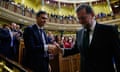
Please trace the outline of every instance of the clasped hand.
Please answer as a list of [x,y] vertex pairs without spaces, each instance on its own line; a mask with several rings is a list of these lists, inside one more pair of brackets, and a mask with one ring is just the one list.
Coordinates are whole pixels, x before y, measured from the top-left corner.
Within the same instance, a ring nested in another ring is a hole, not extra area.
[[52,44],[48,44],[48,52],[55,55],[59,53],[59,48],[60,48],[58,44],[56,43]]

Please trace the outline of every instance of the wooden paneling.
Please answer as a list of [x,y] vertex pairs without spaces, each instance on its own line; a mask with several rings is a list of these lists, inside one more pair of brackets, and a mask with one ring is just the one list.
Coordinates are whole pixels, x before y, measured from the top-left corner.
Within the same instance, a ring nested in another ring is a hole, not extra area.
[[63,58],[62,55],[59,55],[59,62],[60,68],[60,72],[80,72],[80,55],[78,54],[75,55],[66,57]]
[[[50,60],[50,64],[52,68],[52,72],[80,72],[80,55],[79,54],[71,56],[66,57],[62,57],[62,54],[57,54],[59,55],[55,55],[54,58],[55,59]],[[23,51],[24,47],[25,49],[24,45],[24,41],[21,39],[20,45],[19,48],[20,46],[19,51],[19,64],[22,64],[22,60],[24,52]]]
[[69,57],[63,58],[61,54],[59,57],[60,70],[60,72],[72,72],[71,60],[71,56]]
[[21,64],[22,64],[23,55],[24,51],[23,53],[24,48],[25,48],[23,39],[20,40],[19,51],[19,56],[18,63]]

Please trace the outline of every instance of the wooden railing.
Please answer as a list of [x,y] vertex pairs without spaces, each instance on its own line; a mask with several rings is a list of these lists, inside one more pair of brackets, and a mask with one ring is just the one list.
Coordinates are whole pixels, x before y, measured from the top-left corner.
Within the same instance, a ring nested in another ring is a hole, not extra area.
[[21,64],[22,64],[23,56],[24,52],[24,48],[25,48],[23,39],[20,40],[19,48],[19,52],[18,63]]
[[2,55],[0,55],[0,72],[30,72],[28,70],[22,67],[22,66],[15,62],[7,58]]
[[[21,23],[26,25],[35,24],[36,22],[35,17],[34,19],[35,15],[36,14],[33,14],[26,10],[23,15],[23,12],[22,15],[20,10],[23,10],[20,8],[15,6],[15,5],[8,3],[4,1],[1,1],[0,4],[0,18],[6,19],[7,20],[11,22]],[[54,18],[50,16],[48,21],[46,25],[45,24],[45,29],[48,30],[57,30],[72,31],[76,31],[80,29],[81,25],[80,23],[79,25],[76,19],[75,20],[61,19],[63,20],[56,18]],[[103,18],[98,18],[97,21],[102,24],[109,24],[113,25],[117,24],[115,25],[120,25],[120,15],[118,14],[117,14],[113,16],[107,16]]]
[[21,6],[17,6],[17,5],[10,3],[12,2],[7,2],[3,0],[0,1],[0,6],[4,8],[19,14],[25,16],[32,18],[35,18],[35,14],[30,11],[28,11],[28,9]]
[[[63,59],[62,54],[57,55],[53,56],[53,59],[50,60],[50,64],[52,68],[52,72],[80,72],[80,55],[79,54],[71,56],[65,57]],[[24,47],[24,42],[21,38],[19,49],[19,64],[22,64],[22,58],[23,60],[25,45]]]
[[60,72],[80,72],[80,55],[78,54],[71,56],[70,56],[63,58],[61,54],[59,56],[59,67],[60,65],[59,69],[60,67]]
[[[18,14],[22,16],[28,17],[33,19],[35,18],[35,13],[31,13],[33,12],[28,10],[28,9],[21,6],[18,6],[13,4],[9,2],[5,2],[4,0],[3,1],[1,0],[0,5],[0,7],[4,8],[8,10]],[[63,19],[65,18],[61,19],[53,17],[52,17],[49,15],[49,22],[52,23],[65,24],[78,24],[78,21],[75,19],[69,20],[71,19]],[[115,16],[106,16],[101,18],[97,18],[97,22],[98,20],[99,22],[111,20],[120,18],[120,15],[118,14],[113,15]],[[23,19],[22,21],[26,23],[29,23],[29,20],[31,19],[25,20]],[[33,22],[33,20],[31,20],[32,22]],[[34,21],[34,22],[36,21],[34,20]]]

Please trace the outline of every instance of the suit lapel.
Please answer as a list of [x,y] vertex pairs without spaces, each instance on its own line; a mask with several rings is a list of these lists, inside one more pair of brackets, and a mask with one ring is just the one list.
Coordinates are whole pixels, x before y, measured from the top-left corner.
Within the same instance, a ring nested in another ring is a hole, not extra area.
[[90,45],[90,49],[91,47],[94,43],[97,37],[98,30],[99,24],[97,22],[94,30],[92,39]]
[[77,38],[78,38],[77,41],[78,48],[83,48],[82,44],[83,42],[82,43],[83,39],[84,29],[80,29],[82,30],[78,31]]
[[33,25],[33,31],[37,39],[39,39],[40,42],[42,40],[40,36],[41,36],[41,35],[36,25]]

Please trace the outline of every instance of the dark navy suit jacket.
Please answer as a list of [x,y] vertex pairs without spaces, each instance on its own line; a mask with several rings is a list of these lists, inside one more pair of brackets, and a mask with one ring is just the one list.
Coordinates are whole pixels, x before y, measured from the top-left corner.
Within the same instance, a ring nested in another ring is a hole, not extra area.
[[[40,33],[38,28],[36,24],[35,24],[31,26],[29,26],[26,28],[25,29],[23,35],[25,46],[25,50],[26,48],[25,53],[26,55],[25,56],[26,60],[25,58],[26,62],[25,61],[26,64],[25,65],[31,69],[34,71],[32,72],[48,72],[48,63],[49,61],[48,54],[45,58],[44,54],[45,54],[43,41]],[[44,35],[46,42],[47,45],[48,43],[47,37],[44,31]]]
[[[0,29],[0,54],[4,55],[4,56],[9,58],[10,59],[14,60],[15,58],[16,51],[14,43],[12,49],[11,47],[11,37],[8,29]],[[13,41],[15,41],[15,37],[14,36]]]
[[76,42],[73,48],[71,49],[65,49],[64,52],[64,56],[72,55],[78,53],[80,53],[81,68],[80,67],[81,72],[115,72],[113,65],[113,57],[114,57],[117,69],[117,72],[120,72],[120,45],[118,37],[118,33],[117,28],[116,28],[113,26],[111,26],[100,24],[97,23],[95,27],[94,34],[93,32],[93,37],[91,42],[89,48],[83,48],[82,45],[83,33],[83,29],[81,29],[81,30],[77,32]]

